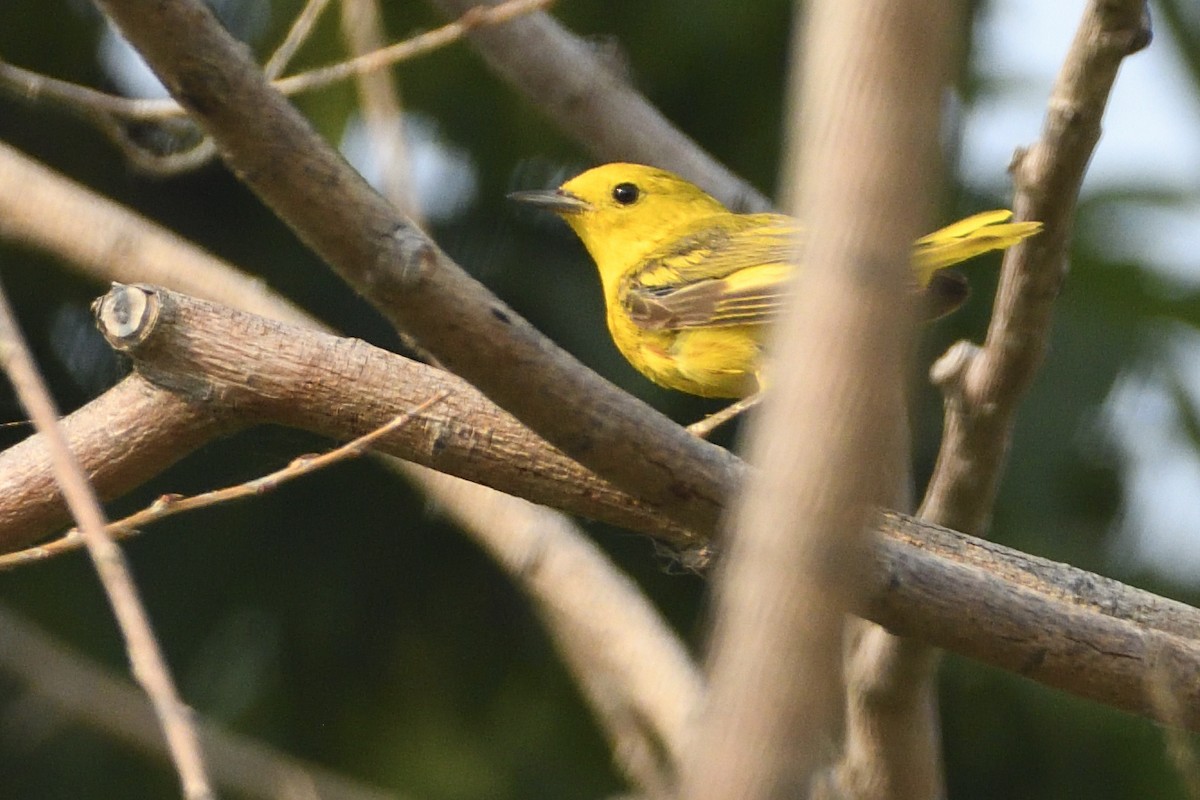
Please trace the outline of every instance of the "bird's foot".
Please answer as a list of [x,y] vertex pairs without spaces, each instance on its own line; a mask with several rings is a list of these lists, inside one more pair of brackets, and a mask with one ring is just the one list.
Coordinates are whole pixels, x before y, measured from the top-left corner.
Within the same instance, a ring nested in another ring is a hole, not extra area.
[[761,391],[739,400],[719,411],[686,427],[688,431],[699,438],[706,439],[717,428],[759,403],[762,398]]

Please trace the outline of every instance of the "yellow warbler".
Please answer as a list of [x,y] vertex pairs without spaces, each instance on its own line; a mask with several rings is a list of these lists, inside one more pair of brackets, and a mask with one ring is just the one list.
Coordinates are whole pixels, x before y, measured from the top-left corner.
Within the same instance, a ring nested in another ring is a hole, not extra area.
[[[799,226],[793,218],[773,213],[736,214],[697,187],[671,173],[644,165],[613,163],[590,169],[554,190],[515,192],[510,198],[551,210],[563,218],[580,238],[598,267],[606,304],[608,329],[617,347],[635,368],[661,386],[707,397],[746,397],[760,389],[759,364],[764,327],[783,305]],[[916,286],[927,288],[937,271],[977,255],[1006,248],[1040,230],[1040,222],[1008,223],[1011,211],[999,210],[977,214],[916,240],[912,263]],[[955,307],[965,296],[965,287],[948,309]]]

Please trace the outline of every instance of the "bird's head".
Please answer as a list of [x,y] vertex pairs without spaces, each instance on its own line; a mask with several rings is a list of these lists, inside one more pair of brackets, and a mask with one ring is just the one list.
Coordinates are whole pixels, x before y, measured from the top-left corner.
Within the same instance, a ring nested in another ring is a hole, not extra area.
[[596,262],[606,286],[612,284],[665,240],[679,236],[680,232],[708,217],[729,213],[722,204],[699,188],[670,172],[638,164],[612,163],[591,169],[566,182],[556,190],[515,192],[508,196],[514,200],[550,210],[562,217],[576,233]]

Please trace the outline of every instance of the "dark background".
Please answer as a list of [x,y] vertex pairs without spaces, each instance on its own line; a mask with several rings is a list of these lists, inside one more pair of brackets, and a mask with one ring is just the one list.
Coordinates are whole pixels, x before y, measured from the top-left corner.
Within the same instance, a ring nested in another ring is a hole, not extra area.
[[[367,459],[310,476],[257,499],[167,520],[126,546],[147,605],[185,698],[211,719],[306,759],[402,794],[430,799],[603,797],[622,789],[605,744],[521,595],[490,561],[403,484]],[[1122,519],[1129,464],[1111,429],[1105,403],[1118,380],[1171,366],[1164,324],[1190,332],[1200,319],[1195,292],[1157,277],[1145,263],[1110,258],[1103,243],[1148,196],[1168,205],[1183,200],[1141,183],[1090,192],[1081,207],[1071,276],[1059,306],[1048,361],[1023,408],[992,531],[995,540],[1195,603],[1196,591],[1152,574],[1111,541]],[[399,68],[405,107],[433,119],[439,138],[469,155],[477,171],[478,191],[461,213],[434,223],[433,234],[455,259],[585,363],[682,421],[692,421],[716,405],[655,389],[624,363],[604,334],[598,285],[585,254],[563,225],[509,207],[506,191],[547,186],[594,161],[490,73],[466,45],[456,45]],[[680,128],[761,190],[774,194],[782,140],[781,106],[791,3],[569,1],[554,12],[569,28],[625,55],[633,82]],[[1165,798],[1185,796],[1156,726],[950,655],[941,686],[950,796],[978,798]],[[71,114],[0,95],[0,138],[248,270],[346,333],[397,348],[389,328],[218,164],[179,179],[148,179],[125,165],[113,146]],[[37,798],[159,797],[178,793],[170,768],[42,708],[30,727],[26,691],[13,677],[0,672],[0,795]],[[73,276],[66,266],[0,241],[0,272],[64,411],[78,407],[116,380],[122,369],[91,327],[87,306],[105,287]],[[123,647],[88,561],[79,555],[0,575],[0,598],[100,662],[124,671]],[[7,0],[0,9],[0,56],[24,67],[101,88],[113,88],[95,57],[101,22],[79,1]],[[114,515],[138,508],[164,491],[192,493],[249,479],[333,443],[272,427],[215,442],[110,509]],[[640,537],[588,523],[587,527],[693,644],[703,639],[704,580],[677,570]],[[921,370],[955,338],[982,338],[996,278],[994,258],[968,267],[975,296],[966,308],[927,331]],[[263,56],[282,37],[298,3],[237,3],[245,16],[229,19]],[[306,95],[297,102],[326,136],[337,142],[356,101],[351,85]],[[927,477],[936,451],[941,405],[932,389],[922,389],[916,415],[918,476]],[[296,64],[309,67],[338,59],[337,13],[331,9]],[[441,22],[423,3],[388,3],[388,30],[397,38]],[[941,205],[945,220],[1008,201],[950,182]],[[997,88],[985,65],[963,79],[964,103],[985,102]],[[1182,444],[1197,446],[1193,399],[1180,387],[1169,413],[1184,422]],[[1183,17],[1169,46],[1184,49],[1200,35],[1200,21]],[[4,386],[0,406],[7,421],[23,415]],[[1195,95],[1199,75],[1185,72]]]

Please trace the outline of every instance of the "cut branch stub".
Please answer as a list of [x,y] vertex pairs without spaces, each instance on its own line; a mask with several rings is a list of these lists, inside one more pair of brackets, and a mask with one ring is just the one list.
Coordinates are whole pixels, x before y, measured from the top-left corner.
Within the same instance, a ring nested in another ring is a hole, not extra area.
[[158,318],[159,303],[152,287],[140,285],[126,285],[114,283],[110,292],[95,301],[91,306],[99,328],[112,347],[122,352],[139,343],[146,337]]

